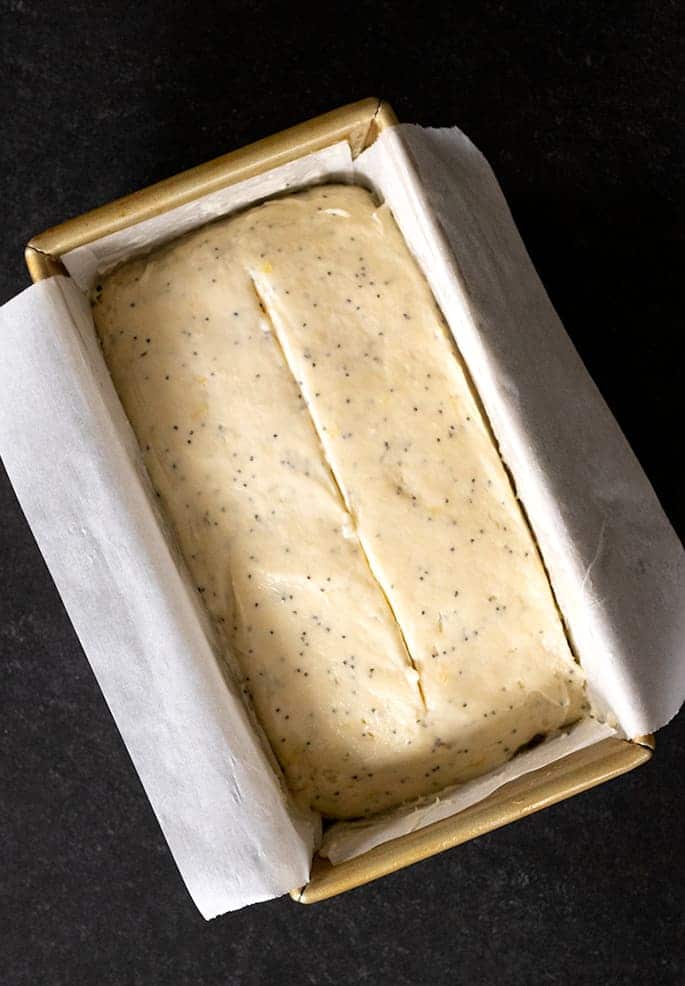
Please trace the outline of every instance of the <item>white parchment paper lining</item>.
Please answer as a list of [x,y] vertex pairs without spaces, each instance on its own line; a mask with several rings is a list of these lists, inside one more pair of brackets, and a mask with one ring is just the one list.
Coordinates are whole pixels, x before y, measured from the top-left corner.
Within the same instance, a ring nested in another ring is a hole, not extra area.
[[[0,310],[0,451],[21,504],[193,898],[205,917],[278,895],[307,881],[318,821],[294,813],[254,729],[215,654],[206,621],[164,537],[135,442],[97,347],[88,305],[78,288],[88,289],[98,269],[270,195],[323,180],[361,180],[385,199],[426,275],[473,376],[541,548],[561,608],[598,706],[611,709],[623,733],[631,737],[656,730],[676,714],[685,693],[683,552],[645,476],[559,322],[521,242],[499,188],[485,160],[460,131],[401,126],[386,132],[354,162],[346,144],[339,144],[102,239],[63,258],[73,279],[52,278],[28,289]],[[610,727],[590,720],[436,801],[360,826],[342,822],[329,829],[323,850],[336,862],[472,805],[508,781],[613,733]]]

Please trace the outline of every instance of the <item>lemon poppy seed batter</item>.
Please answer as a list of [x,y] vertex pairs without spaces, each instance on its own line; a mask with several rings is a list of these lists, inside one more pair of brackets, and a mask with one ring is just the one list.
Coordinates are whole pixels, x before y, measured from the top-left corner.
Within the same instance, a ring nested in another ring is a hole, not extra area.
[[509,758],[531,739],[575,720],[587,710],[582,673],[572,658],[536,548],[437,307],[388,210],[359,187],[329,185],[279,199],[207,227],[119,269],[98,285],[93,310],[105,357],[179,546],[225,647],[241,665],[244,685],[296,799],[334,818],[348,818],[372,813],[482,773]]

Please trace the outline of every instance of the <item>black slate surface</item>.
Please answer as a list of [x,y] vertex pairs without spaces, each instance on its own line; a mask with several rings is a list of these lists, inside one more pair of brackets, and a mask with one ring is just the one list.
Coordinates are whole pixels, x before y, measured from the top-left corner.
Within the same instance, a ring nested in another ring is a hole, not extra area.
[[[387,97],[403,120],[462,127],[488,156],[504,188],[525,240],[562,319],[646,469],[681,537],[685,526],[683,493],[676,477],[682,415],[682,314],[678,208],[683,196],[677,4],[668,0],[512,3],[322,5],[315,15],[299,4],[205,2],[42,2],[1,0],[3,223],[0,301],[27,285],[21,250],[31,235],[71,215],[343,103],[371,94]],[[673,984],[683,981],[683,716],[662,731],[653,763],[599,789],[333,901],[305,909],[284,898],[204,923],[190,901],[4,474],[0,486],[0,676],[0,981],[9,986],[143,984],[432,984]]]

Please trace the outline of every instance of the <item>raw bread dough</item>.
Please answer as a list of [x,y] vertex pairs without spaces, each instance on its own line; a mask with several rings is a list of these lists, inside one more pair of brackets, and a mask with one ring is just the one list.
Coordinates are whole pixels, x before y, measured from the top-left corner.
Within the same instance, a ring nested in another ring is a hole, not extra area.
[[248,694],[296,798],[333,818],[366,815],[472,777],[506,760],[524,743],[576,719],[587,709],[582,673],[573,660],[536,547],[439,311],[387,208],[359,187],[328,185],[276,200],[203,229],[117,270],[96,288],[95,322],[118,393],[140,443],[150,475],[197,587],[209,609],[225,649],[237,658]]

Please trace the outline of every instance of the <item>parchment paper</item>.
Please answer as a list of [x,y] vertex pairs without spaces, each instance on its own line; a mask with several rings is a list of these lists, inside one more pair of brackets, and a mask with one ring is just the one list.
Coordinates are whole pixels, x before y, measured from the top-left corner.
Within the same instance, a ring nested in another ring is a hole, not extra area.
[[[276,895],[306,882],[317,824],[294,814],[244,710],[214,653],[209,629],[164,538],[132,435],[99,354],[87,305],[75,286],[90,287],[97,270],[272,194],[323,180],[360,180],[385,198],[429,281],[472,374],[537,537],[569,631],[587,673],[597,705],[613,714],[626,736],[653,731],[674,716],[685,693],[683,552],[648,482],[562,328],[524,250],[499,189],[485,161],[458,130],[435,131],[403,126],[386,131],[354,162],[344,143],[208,196],[72,252],[63,258],[75,281],[56,277],[30,288],[0,311],[0,450],[17,494],[134,762],[189,890],[205,917]],[[591,721],[434,802],[358,828],[342,822],[327,833],[327,849],[337,861],[466,806],[519,775],[607,735],[611,728]]]
[[408,242],[422,266],[475,381],[506,464],[510,470],[536,536],[562,613],[588,678],[595,705],[612,712],[629,738],[656,731],[674,716],[685,698],[685,554],[644,472],[560,322],[526,252],[495,177],[482,155],[458,129],[433,130],[403,125],[385,133],[360,162],[360,169],[376,181],[383,177],[383,192]]

